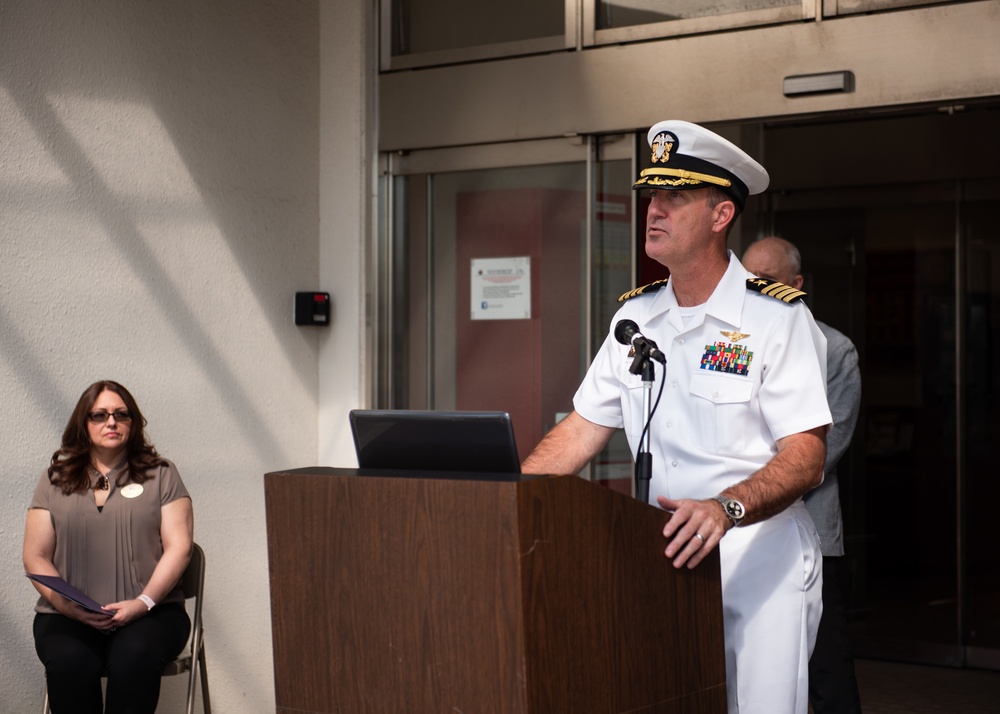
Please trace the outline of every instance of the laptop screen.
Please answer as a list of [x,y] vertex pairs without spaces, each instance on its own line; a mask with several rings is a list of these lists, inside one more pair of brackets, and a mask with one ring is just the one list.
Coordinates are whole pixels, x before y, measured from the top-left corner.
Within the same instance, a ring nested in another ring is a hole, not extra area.
[[520,473],[520,464],[509,413],[503,412],[476,412],[409,410],[351,410],[350,419],[359,467],[365,469],[386,469],[496,473]]

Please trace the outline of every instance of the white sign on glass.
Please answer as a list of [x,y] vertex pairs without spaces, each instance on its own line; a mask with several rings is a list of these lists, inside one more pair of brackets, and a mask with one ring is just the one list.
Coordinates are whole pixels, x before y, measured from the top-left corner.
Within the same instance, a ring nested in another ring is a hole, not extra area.
[[531,318],[531,299],[530,256],[472,259],[471,264],[471,320],[507,320]]

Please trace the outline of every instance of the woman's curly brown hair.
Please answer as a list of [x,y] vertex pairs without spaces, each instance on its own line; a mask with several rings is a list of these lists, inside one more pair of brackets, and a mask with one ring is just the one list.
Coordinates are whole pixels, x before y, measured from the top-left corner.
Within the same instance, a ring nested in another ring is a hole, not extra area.
[[130,479],[139,484],[154,478],[147,472],[155,467],[167,464],[166,460],[159,456],[155,449],[146,439],[143,428],[147,424],[135,400],[125,387],[115,381],[103,380],[90,385],[80,397],[64,431],[60,448],[53,454],[48,471],[49,480],[54,485],[59,486],[66,495],[89,490],[92,484],[89,472],[91,443],[87,426],[88,416],[99,395],[105,391],[114,392],[122,399],[132,419],[126,449],[128,466],[118,478],[117,484],[120,488]]

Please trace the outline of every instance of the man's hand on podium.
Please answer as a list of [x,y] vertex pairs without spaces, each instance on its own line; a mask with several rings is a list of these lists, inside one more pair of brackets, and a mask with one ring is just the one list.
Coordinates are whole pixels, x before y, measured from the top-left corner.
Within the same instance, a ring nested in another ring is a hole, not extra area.
[[657,502],[660,507],[672,514],[663,530],[664,537],[669,541],[665,550],[665,557],[673,559],[674,568],[680,568],[686,565],[689,569],[697,566],[711,550],[715,548],[732,524],[722,510],[718,502],[712,499],[703,500],[685,499],[672,500],[658,495]]

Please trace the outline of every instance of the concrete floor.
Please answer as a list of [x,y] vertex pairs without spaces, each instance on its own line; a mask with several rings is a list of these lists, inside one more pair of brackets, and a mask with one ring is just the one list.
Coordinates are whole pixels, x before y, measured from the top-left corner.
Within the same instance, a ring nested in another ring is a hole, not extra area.
[[1000,714],[1000,672],[995,671],[923,666],[882,661],[857,659],[855,665],[864,714]]

